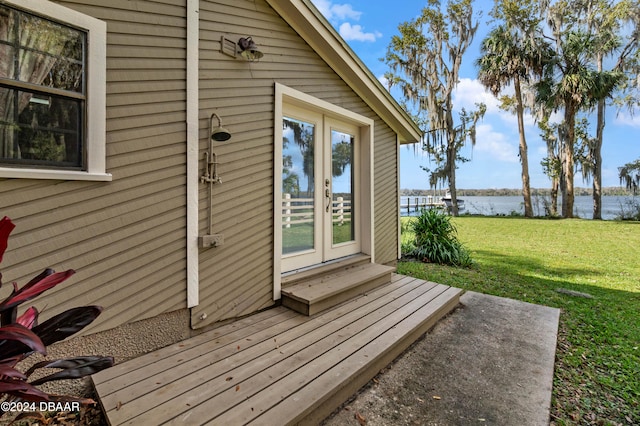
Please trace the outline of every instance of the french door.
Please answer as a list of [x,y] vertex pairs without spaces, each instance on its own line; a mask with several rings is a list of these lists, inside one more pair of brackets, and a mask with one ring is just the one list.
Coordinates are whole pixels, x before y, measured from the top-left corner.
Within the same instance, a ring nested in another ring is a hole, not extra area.
[[360,205],[359,159],[359,127],[349,122],[311,111],[291,107],[285,109],[282,122],[282,196],[282,272],[289,271],[325,262],[360,252],[360,230],[358,218]]

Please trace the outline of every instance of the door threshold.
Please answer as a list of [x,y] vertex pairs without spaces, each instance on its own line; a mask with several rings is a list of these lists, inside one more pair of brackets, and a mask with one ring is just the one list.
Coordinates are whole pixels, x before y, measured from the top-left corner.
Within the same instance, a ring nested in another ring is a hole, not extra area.
[[370,258],[371,256],[361,253],[346,256],[328,261],[322,263],[296,269],[282,273],[282,277],[284,277],[295,274],[308,271],[327,266],[332,266],[338,263],[342,263],[343,262],[348,263],[352,263],[358,261],[362,261],[366,258]]

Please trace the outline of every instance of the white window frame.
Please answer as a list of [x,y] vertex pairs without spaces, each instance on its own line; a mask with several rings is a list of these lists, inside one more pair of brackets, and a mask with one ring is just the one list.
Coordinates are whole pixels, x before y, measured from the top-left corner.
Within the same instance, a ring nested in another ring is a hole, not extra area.
[[50,179],[67,180],[112,181],[112,175],[106,172],[106,37],[107,31],[105,22],[74,10],[46,0],[3,0],[5,4],[52,20],[57,22],[81,29],[87,32],[87,53],[86,74],[87,78],[86,129],[86,138],[84,142],[87,149],[86,170],[82,171],[13,167],[0,166],[0,178]]

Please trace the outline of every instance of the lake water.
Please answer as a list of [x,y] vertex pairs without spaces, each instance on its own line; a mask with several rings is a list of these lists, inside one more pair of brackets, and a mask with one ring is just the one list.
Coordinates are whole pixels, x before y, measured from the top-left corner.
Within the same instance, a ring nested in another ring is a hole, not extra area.
[[[461,213],[477,214],[489,216],[502,215],[509,215],[513,212],[524,215],[524,206],[522,196],[460,196],[464,201],[465,209]],[[623,211],[630,212],[630,203],[640,203],[640,198],[628,196],[602,196],[602,217],[606,220],[610,220],[620,216]],[[574,216],[587,219],[592,219],[593,201],[592,196],[576,196],[574,202]],[[401,209],[401,216],[415,215],[414,207],[416,198],[421,202],[427,198],[422,196],[418,197],[412,196],[410,197],[401,197],[401,205],[406,207]],[[544,197],[533,196],[532,200],[534,216],[544,216]],[[406,206],[409,199],[412,206],[408,215]],[[558,202],[558,209],[561,210],[561,198]]]

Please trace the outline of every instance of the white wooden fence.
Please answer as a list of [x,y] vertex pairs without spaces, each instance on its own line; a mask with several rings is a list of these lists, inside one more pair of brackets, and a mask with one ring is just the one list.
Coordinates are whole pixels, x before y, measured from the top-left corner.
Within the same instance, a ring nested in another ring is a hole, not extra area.
[[[291,194],[285,193],[283,196],[282,215],[284,228],[290,228],[293,224],[314,223],[314,200],[311,198],[291,198]],[[352,205],[351,200],[346,200],[342,197],[337,197],[331,202],[332,214],[332,220],[334,224],[342,225],[347,222],[351,222]]]

